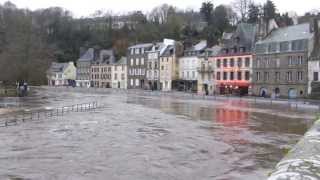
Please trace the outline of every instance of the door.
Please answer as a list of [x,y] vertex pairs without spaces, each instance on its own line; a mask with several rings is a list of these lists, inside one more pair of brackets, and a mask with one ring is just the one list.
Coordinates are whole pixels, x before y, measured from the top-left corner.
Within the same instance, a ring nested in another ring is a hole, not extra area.
[[292,88],[293,89],[289,89],[288,96],[290,99],[298,98],[297,97],[297,90]]

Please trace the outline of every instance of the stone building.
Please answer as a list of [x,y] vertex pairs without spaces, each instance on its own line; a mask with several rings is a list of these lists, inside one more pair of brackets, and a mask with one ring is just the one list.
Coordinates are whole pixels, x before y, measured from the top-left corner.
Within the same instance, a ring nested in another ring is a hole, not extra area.
[[150,50],[153,46],[153,44],[151,43],[147,43],[145,44],[139,44],[129,47],[127,53],[127,77],[128,75],[127,88],[130,89],[146,89],[148,88],[146,76],[147,62],[146,64],[147,54],[146,52]]
[[209,62],[212,62],[214,71],[214,76],[213,81],[215,89],[213,93],[222,94],[235,94],[244,95],[251,94],[252,71],[253,53],[253,49],[256,36],[256,25],[253,24],[241,23],[233,33],[228,33],[224,34],[221,43],[222,50],[217,55],[209,58]]
[[253,65],[253,89],[254,95],[260,96],[279,97],[287,97],[291,98],[304,97],[307,95],[308,81],[308,62],[312,41],[313,34],[310,28],[310,24],[306,23],[282,28],[276,28],[272,30],[268,30],[264,37],[256,43],[255,52],[256,56]]
[[[162,53],[160,55],[160,86],[162,91],[171,91],[171,90],[176,88],[177,86],[176,80],[178,80],[179,76],[179,69],[178,58],[182,56],[183,54],[183,46],[180,42],[169,40],[169,41],[170,42],[165,42],[166,46]],[[168,41],[168,40],[164,40],[167,41]]]
[[76,68],[73,62],[65,63],[59,63],[53,62],[47,72],[48,85],[51,86],[73,86],[76,78]]
[[111,88],[112,80],[112,71],[113,65],[115,62],[115,58],[113,50],[102,50],[99,52],[99,56],[97,60],[93,61],[91,65],[90,78],[90,83],[91,87],[104,88]]
[[126,57],[123,57],[115,63],[113,64],[112,69],[112,77],[111,75],[112,83],[112,88],[127,89],[127,61]]
[[154,90],[159,90],[160,88],[160,67],[159,69],[160,61],[160,54],[163,50],[165,48],[165,44],[163,43],[154,43],[150,50],[145,52],[147,53],[147,58],[147,60],[146,58],[147,66],[147,71],[146,75],[147,81],[147,89]]
[[320,20],[317,20],[315,19],[310,29],[314,34],[313,40],[314,39],[313,49],[310,57],[308,63],[308,94],[313,98],[320,98],[320,27]]
[[207,47],[207,42],[205,41],[200,41],[199,43],[191,47],[186,49],[183,56],[179,58],[179,73],[178,90],[183,91],[193,92],[197,92],[198,71],[198,67],[200,67],[201,58]]
[[214,68],[212,60],[210,57],[214,57],[215,56],[221,51],[221,47],[219,46],[214,46],[214,47],[206,49],[204,54],[201,59],[200,65],[198,68],[198,93],[200,95],[213,95],[214,91]]
[[98,57],[97,53],[96,53],[94,48],[90,48],[82,54],[80,54],[80,57],[77,62],[76,82],[76,85],[80,87],[90,87],[90,79],[91,65]]

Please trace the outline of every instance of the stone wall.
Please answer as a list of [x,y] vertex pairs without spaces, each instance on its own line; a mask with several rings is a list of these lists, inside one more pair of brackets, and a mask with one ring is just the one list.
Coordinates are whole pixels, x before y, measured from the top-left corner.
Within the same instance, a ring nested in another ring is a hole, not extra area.
[[271,175],[268,180],[320,180],[320,119],[314,125],[305,135],[300,141],[287,155],[284,159],[277,164],[276,169]]

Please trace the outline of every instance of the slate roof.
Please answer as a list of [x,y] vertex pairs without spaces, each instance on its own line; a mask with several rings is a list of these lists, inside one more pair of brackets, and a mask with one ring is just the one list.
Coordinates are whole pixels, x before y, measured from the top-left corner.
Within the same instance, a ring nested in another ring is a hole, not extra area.
[[276,42],[281,42],[290,41],[307,39],[311,39],[313,35],[310,32],[310,27],[308,23],[304,23],[306,24],[302,24],[290,26],[282,28],[279,28],[275,30],[268,36],[263,40],[256,43],[259,44],[269,43]]
[[216,46],[218,45],[211,47],[212,48],[207,48],[207,51],[210,51],[210,56],[214,56],[218,55],[222,48],[221,46]]
[[110,64],[115,63],[115,59],[114,52],[113,50],[100,50],[99,54],[99,58],[94,62],[101,63],[103,64],[104,63]]
[[50,73],[61,73],[68,67],[69,63],[60,63],[52,62],[52,63],[48,71]]
[[201,40],[199,43],[186,50],[187,51],[202,51],[206,49],[207,47],[207,41],[205,40]]
[[93,61],[95,58],[94,52],[94,48],[90,48],[77,60],[81,62],[88,61]]

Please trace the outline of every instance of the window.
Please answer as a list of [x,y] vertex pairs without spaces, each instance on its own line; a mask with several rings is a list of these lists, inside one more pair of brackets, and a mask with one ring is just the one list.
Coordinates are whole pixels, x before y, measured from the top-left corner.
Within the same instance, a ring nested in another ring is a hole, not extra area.
[[139,54],[140,50],[141,49],[137,48],[135,50],[135,54]]
[[189,71],[187,71],[187,78],[189,78]]
[[293,65],[293,57],[292,56],[288,56],[288,65]]
[[130,79],[130,85],[133,86],[134,84],[132,83],[134,83],[133,79]]
[[192,71],[192,77],[195,78],[196,78],[196,76],[195,71]]
[[227,72],[223,72],[223,80],[227,80]]
[[155,69],[158,69],[158,64],[159,63],[155,62]]
[[227,67],[227,59],[223,59],[223,67]]
[[144,76],[145,74],[145,69],[141,69],[141,75]]
[[268,81],[269,79],[269,72],[264,72],[264,81]]
[[230,80],[234,80],[234,72],[230,72]]
[[298,81],[302,81],[303,79],[303,72],[299,71],[298,73],[297,71],[297,79]]
[[268,47],[268,52],[276,52],[277,50],[277,43],[270,43]]
[[261,80],[261,73],[260,72],[256,72],[256,80],[259,81]]
[[301,65],[303,64],[303,56],[298,56],[298,64]]
[[232,59],[234,58],[230,59],[230,67],[234,67],[234,59]]
[[130,65],[133,66],[134,63],[132,62],[135,60],[131,59],[130,61]]
[[276,59],[276,67],[279,68],[280,66],[280,59]]
[[145,62],[144,58],[141,58],[141,65],[144,65],[144,60]]
[[152,62],[149,62],[149,69],[152,69]]
[[117,73],[113,74],[115,75],[114,78],[114,80],[117,80]]
[[280,45],[280,51],[283,52],[289,51],[289,42],[281,42]]
[[238,80],[242,80],[242,72],[240,70],[237,74],[237,78]]
[[117,71],[117,66],[113,66],[115,67],[115,71]]
[[121,80],[125,80],[125,74],[123,72],[121,75]]
[[217,80],[221,80],[221,73],[219,72],[217,72]]
[[164,66],[162,64],[161,69],[162,70],[164,70]]
[[238,63],[237,64],[239,68],[242,67],[242,58],[238,58]]
[[216,67],[217,65],[217,68],[220,68],[221,66],[221,60],[219,58],[217,61]]
[[130,54],[133,55],[134,53],[134,49],[132,47],[130,50]]
[[139,65],[139,59],[137,57],[135,64],[136,62],[136,65]]
[[134,85],[139,86],[139,79],[136,79],[136,84]]
[[319,79],[319,73],[318,72],[314,72],[313,75],[313,81],[318,81]]
[[245,79],[246,81],[250,80],[250,73],[251,72],[247,71],[245,73]]
[[286,77],[287,81],[292,81],[292,72],[287,72],[287,76]]
[[245,67],[249,67],[250,65],[250,58],[245,58]]
[[275,72],[275,81],[278,82],[280,81],[280,72]]

